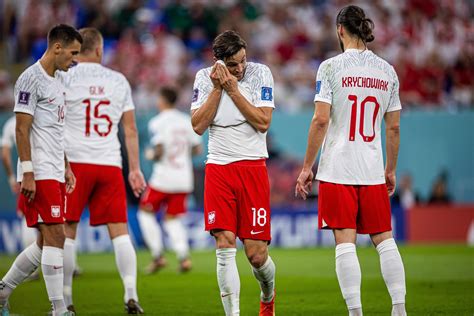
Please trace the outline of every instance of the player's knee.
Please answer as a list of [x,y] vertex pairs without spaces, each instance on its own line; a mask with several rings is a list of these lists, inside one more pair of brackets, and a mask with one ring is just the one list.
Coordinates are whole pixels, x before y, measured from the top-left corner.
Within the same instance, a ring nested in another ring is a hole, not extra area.
[[232,232],[224,231],[213,231],[212,233],[215,238],[216,242],[216,247],[217,249],[228,248],[236,248],[236,243],[235,236]]
[[256,268],[260,268],[265,263],[268,256],[266,252],[264,251],[248,251],[247,254],[248,259],[251,265]]
[[384,232],[370,235],[372,241],[375,247],[376,247],[382,242],[393,237],[392,231],[387,231],[389,232]]
[[42,230],[43,240],[43,245],[46,246],[50,246],[59,248],[63,248],[63,247],[65,240],[65,234],[64,229],[62,225],[51,225],[46,229]]

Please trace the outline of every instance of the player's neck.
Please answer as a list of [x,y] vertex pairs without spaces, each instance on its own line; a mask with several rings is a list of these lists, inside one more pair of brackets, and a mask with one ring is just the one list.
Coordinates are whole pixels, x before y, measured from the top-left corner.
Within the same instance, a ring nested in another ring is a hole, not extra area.
[[47,51],[40,59],[39,61],[41,65],[45,71],[49,76],[54,77],[54,74],[57,69],[56,69],[53,57]]
[[366,50],[367,48],[366,44],[362,41],[358,39],[352,39],[352,38],[350,39],[344,43],[344,50],[352,49],[361,50]]

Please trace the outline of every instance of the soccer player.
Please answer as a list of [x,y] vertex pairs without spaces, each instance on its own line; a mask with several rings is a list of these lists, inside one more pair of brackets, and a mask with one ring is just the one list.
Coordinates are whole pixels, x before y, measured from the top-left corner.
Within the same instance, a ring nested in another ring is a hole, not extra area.
[[65,300],[69,310],[74,310],[72,298],[72,277],[74,269],[75,240],[78,223],[84,208],[88,204],[90,212],[90,224],[94,226],[106,224],[113,244],[117,267],[123,282],[125,307],[129,314],[142,314],[143,310],[138,302],[136,283],[136,253],[128,233],[127,222],[127,206],[125,186],[122,174],[122,163],[118,133],[118,124],[122,121],[129,164],[128,180],[136,197],[145,189],[146,184],[140,168],[138,153],[138,136],[130,85],[123,75],[101,65],[103,50],[103,38],[99,31],[93,28],[84,28],[79,31],[83,39],[83,43],[78,59],[79,64],[62,77],[66,87],[66,100],[69,112],[66,118],[65,148],[73,171],[77,179],[77,186],[75,191],[67,197],[65,256],[64,268],[65,266],[64,288]]
[[35,269],[41,264],[48,296],[53,308],[52,315],[75,315],[68,311],[63,299],[63,271],[64,219],[65,209],[64,204],[65,194],[74,191],[75,179],[65,156],[64,147],[64,129],[66,109],[65,89],[58,77],[60,71],[67,71],[75,62],[76,55],[79,53],[82,41],[81,35],[71,26],[62,24],[54,27],[48,32],[48,48],[39,61],[25,70],[20,76],[15,85],[16,138],[19,158],[17,180],[22,183],[20,189],[24,212],[28,226],[38,228],[39,232],[37,240],[18,255],[12,266],[0,283],[0,308],[3,316],[8,314],[8,299],[13,290]]
[[275,266],[267,251],[271,238],[269,184],[265,160],[268,156],[266,144],[266,133],[270,125],[274,107],[273,96],[273,78],[269,68],[263,64],[247,62],[246,53],[246,43],[235,31],[225,31],[216,37],[213,43],[214,65],[199,71],[196,75],[191,109],[193,130],[201,136],[209,127],[209,149],[205,173],[205,190],[204,195],[205,227],[216,239],[217,275],[221,298],[226,315],[239,315],[240,280],[236,264],[236,237],[240,238],[243,242],[246,255],[252,267],[253,273],[260,285],[261,291],[260,315],[274,315],[274,302]]
[[[4,166],[10,188],[13,194],[18,195],[17,204],[17,215],[22,219],[21,234],[21,242],[24,249],[37,240],[37,230],[27,226],[26,219],[24,215],[24,210],[22,209],[22,205],[19,193],[20,191],[20,186],[17,180],[13,167],[12,158],[11,159],[13,147],[16,147],[15,129],[16,123],[16,117],[13,116],[7,120],[3,127],[1,146],[2,153],[1,151],[3,166]],[[29,279],[39,279],[39,271],[35,270]]]
[[[336,271],[341,291],[350,315],[363,315],[360,294],[361,272],[356,252],[356,233],[369,234],[379,254],[382,274],[392,300],[392,315],[405,315],[405,281],[404,268],[400,254],[392,235],[389,195],[393,194],[396,182],[395,175],[399,143],[400,117],[399,82],[394,68],[367,48],[367,43],[374,40],[372,33],[373,23],[358,6],[348,5],[340,11],[336,20],[338,37],[343,53],[325,61],[320,66],[317,74],[315,104],[315,112],[309,129],[308,144],[303,168],[297,180],[295,193],[306,199],[314,177],[311,169],[322,144],[320,161],[316,178],[319,182],[318,218],[319,229],[333,229],[336,245]],[[384,171],[381,141],[381,120],[385,119],[386,145],[386,162]]]
[[175,252],[180,263],[180,271],[185,272],[191,269],[187,231],[181,219],[186,213],[185,201],[186,197],[193,189],[193,178],[192,155],[200,154],[202,150],[200,137],[192,130],[189,116],[175,109],[175,103],[177,99],[177,94],[175,90],[164,86],[160,91],[157,105],[160,113],[150,120],[148,127],[152,146],[147,153],[148,158],[155,161],[152,174],[145,192],[142,197],[138,214],[138,219],[145,242],[152,254],[153,260],[147,268],[147,273],[154,273],[167,264],[162,252],[163,248],[161,228],[157,222],[154,212],[159,210],[162,204],[166,205],[166,212],[164,220],[164,227],[169,238],[172,248]]

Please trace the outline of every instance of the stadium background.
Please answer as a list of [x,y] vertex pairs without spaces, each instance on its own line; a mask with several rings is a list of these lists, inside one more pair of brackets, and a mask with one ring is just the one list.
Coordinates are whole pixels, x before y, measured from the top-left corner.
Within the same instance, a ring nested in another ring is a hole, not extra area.
[[[45,49],[47,31],[53,24],[66,23],[79,27],[95,26],[105,35],[104,64],[124,73],[132,85],[137,114],[141,152],[148,146],[147,122],[156,112],[155,106],[159,87],[169,84],[179,90],[178,108],[189,111],[194,75],[198,69],[212,64],[211,43],[216,34],[227,29],[236,29],[248,41],[248,59],[270,65],[275,81],[275,99],[276,109],[269,135],[270,158],[268,163],[272,189],[273,227],[274,245],[282,256],[292,255],[303,261],[327,260],[327,265],[333,264],[330,250],[313,247],[333,245],[331,234],[316,231],[317,191],[313,192],[313,198],[306,202],[294,198],[294,186],[305,151],[308,127],[312,116],[315,74],[321,61],[339,53],[334,20],[338,11],[348,1],[306,0],[237,1],[233,0],[208,1],[112,0],[104,1],[82,0],[2,0],[0,4],[1,15],[0,66],[0,127],[12,115],[13,85],[18,75],[41,56]],[[465,244],[474,244],[474,7],[473,1],[425,0],[383,1],[357,1],[375,23],[375,42],[368,47],[395,66],[400,80],[400,93],[403,105],[401,139],[398,173],[398,188],[412,181],[411,191],[417,198],[416,205],[404,205],[403,198],[392,199],[394,229],[397,239],[407,245],[402,251],[415,266],[407,267],[408,281],[410,276],[428,284],[433,281],[431,274],[423,270],[423,260],[433,259],[435,279],[450,282],[453,289],[450,298],[467,302],[462,309],[452,309],[450,314],[472,314],[474,310],[474,251]],[[20,249],[19,221],[15,214],[15,198],[10,192],[4,170],[0,168],[0,273],[4,273],[12,259],[11,255]],[[205,155],[193,159],[196,169],[196,191],[189,200],[191,211],[186,221],[191,230],[190,237],[193,249],[212,249],[213,241],[203,230],[202,212],[203,170]],[[105,229],[90,229],[86,217],[80,228],[79,247],[82,252],[103,252],[111,249]],[[212,275],[214,271],[212,252],[195,252],[198,275],[202,268]],[[129,214],[133,240],[139,246],[143,246],[135,218],[136,200],[129,194]],[[110,255],[81,255],[87,273],[102,275],[102,270],[94,271],[95,264]],[[315,277],[334,278],[334,271],[318,265]],[[143,172],[148,176],[152,165],[141,156]],[[160,275],[175,283],[173,271]],[[334,287],[334,300],[342,302],[338,289]],[[360,238],[358,243],[369,245],[368,238]],[[311,250],[284,250],[309,246]],[[140,253],[139,260],[147,261],[147,254]],[[361,253],[375,260],[368,249]],[[29,285],[25,291],[41,291]],[[370,277],[380,281],[376,272]],[[199,266],[199,258],[208,265]],[[444,264],[452,264],[453,272]],[[447,242],[459,246],[444,246]],[[216,282],[208,284],[213,290]],[[315,310],[301,310],[310,314]],[[417,244],[436,245],[426,247]]]

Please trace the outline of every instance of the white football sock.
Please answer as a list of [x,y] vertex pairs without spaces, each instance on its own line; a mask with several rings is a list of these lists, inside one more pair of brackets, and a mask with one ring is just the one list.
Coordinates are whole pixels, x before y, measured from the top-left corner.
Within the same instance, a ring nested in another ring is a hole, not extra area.
[[20,253],[17,257],[9,270],[3,278],[0,284],[0,304],[4,304],[8,299],[10,295],[16,287],[26,279],[32,272],[36,270],[41,263],[41,259],[42,251],[38,246],[36,242],[34,242]]
[[226,316],[240,315],[239,303],[240,289],[240,280],[236,263],[236,256],[237,248],[223,248],[216,250],[217,262],[217,272],[218,286],[219,284],[221,298]]
[[129,235],[127,234],[116,237],[112,240],[115,254],[116,264],[123,282],[123,284],[125,289],[124,300],[126,302],[131,299],[138,301],[137,288],[137,264],[136,253],[132,243]]
[[21,236],[22,244],[23,248],[26,248],[36,241],[38,232],[36,228],[28,227],[26,222],[26,218],[24,216],[22,220],[21,232]]
[[383,241],[376,247],[380,257],[381,272],[392,300],[392,304],[395,306],[392,315],[406,315],[404,304],[405,304],[406,287],[405,284],[405,274],[403,262],[394,239],[390,238]]
[[170,239],[172,249],[174,250],[177,256],[178,260],[183,260],[189,257],[189,250],[188,237],[187,232],[180,218],[174,218],[172,219],[165,220],[164,225],[166,231]]
[[41,259],[41,265],[48,295],[49,299],[53,305],[53,309],[57,315],[67,311],[63,298],[63,283],[64,279],[63,268],[63,249],[55,247],[48,246],[44,246]]
[[345,299],[347,307],[349,311],[349,315],[362,315],[362,310],[360,290],[361,284],[361,272],[356,250],[356,245],[352,243],[342,243],[336,246],[336,270],[337,276],[343,297]]
[[163,247],[162,234],[160,226],[157,221],[154,213],[146,212],[142,210],[139,210],[137,216],[141,231],[146,245],[150,251],[153,258],[158,258],[162,255]]
[[259,282],[261,290],[261,301],[266,303],[270,302],[273,298],[275,282],[275,265],[270,256],[269,255],[266,261],[260,268],[256,268],[252,266],[252,270],[254,275]]
[[64,294],[64,299],[66,306],[73,305],[72,294],[73,273],[74,273],[76,261],[75,240],[70,238],[66,238],[64,246],[64,290],[63,288]]

